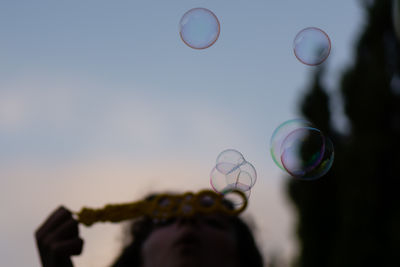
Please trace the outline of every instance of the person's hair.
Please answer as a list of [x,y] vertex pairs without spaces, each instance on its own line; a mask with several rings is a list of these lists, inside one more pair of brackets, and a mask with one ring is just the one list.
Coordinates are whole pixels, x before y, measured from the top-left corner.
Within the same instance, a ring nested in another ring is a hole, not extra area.
[[[141,251],[143,244],[156,226],[154,220],[148,217],[144,217],[137,220],[133,221],[130,227],[130,233],[132,236],[132,241],[125,247],[120,255],[111,267],[140,267],[142,264]],[[248,225],[241,219],[237,216],[231,216],[229,220],[233,227],[238,246],[237,248],[239,252],[238,254],[240,267],[263,267],[263,258],[256,244],[252,233]],[[152,195],[146,199],[152,199],[156,195]],[[228,207],[233,205],[227,202]]]

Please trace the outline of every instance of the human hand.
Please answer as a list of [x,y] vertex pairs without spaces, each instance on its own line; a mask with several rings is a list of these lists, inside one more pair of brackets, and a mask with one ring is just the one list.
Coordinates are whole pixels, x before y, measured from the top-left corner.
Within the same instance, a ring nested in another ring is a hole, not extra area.
[[55,210],[37,230],[35,234],[38,249],[43,267],[72,267],[73,265],[70,257],[73,255],[79,255],[82,251],[83,245],[83,241],[79,236],[78,222],[72,217],[72,212],[61,206]]

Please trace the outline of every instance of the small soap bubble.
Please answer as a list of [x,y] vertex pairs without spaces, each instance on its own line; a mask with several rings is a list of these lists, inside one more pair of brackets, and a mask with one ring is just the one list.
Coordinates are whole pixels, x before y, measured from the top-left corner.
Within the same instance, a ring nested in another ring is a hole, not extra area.
[[213,45],[217,40],[219,36],[220,32],[220,24],[218,19],[215,14],[211,11],[205,8],[193,8],[185,13],[181,19],[179,24],[180,26],[180,34],[181,38],[185,44],[192,48],[197,49],[204,49],[209,47]]
[[295,55],[300,62],[310,66],[314,66],[318,65],[322,63],[326,60],[330,53],[331,47],[331,42],[329,36],[322,30],[318,28],[314,27],[309,27],[300,31],[296,36],[293,43],[293,47]]
[[219,154],[216,160],[216,164],[223,163],[241,164],[245,160],[243,156],[239,151],[232,149],[226,149]]
[[232,149],[229,149],[222,151],[218,156],[216,160],[216,166],[218,170],[222,173],[227,175],[239,168],[245,161],[244,157],[243,156],[239,151]]
[[251,182],[250,187],[253,187],[256,182],[257,178],[257,173],[255,168],[250,162],[246,161],[242,164],[241,164],[239,168],[241,172],[246,173],[251,178]]

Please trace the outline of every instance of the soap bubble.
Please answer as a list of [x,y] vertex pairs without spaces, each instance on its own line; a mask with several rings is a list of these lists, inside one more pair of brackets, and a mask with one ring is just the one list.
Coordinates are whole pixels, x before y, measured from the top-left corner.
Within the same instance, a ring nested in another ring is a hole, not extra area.
[[215,14],[211,11],[205,8],[193,8],[184,14],[180,21],[180,34],[181,38],[185,44],[192,48],[197,49],[204,49],[209,47],[213,45],[217,40],[219,36],[220,32],[220,24]]
[[334,147],[332,142],[329,137],[325,137],[325,148],[324,153],[320,160],[319,159],[319,164],[312,169],[308,170],[306,173],[301,176],[297,177],[298,178],[305,180],[314,180],[319,178],[323,176],[329,171],[332,166],[334,159]]
[[330,54],[331,46],[331,42],[329,36],[322,30],[318,28],[314,27],[309,27],[300,31],[296,36],[293,43],[293,47],[295,55],[299,61],[306,65],[313,66],[318,65],[325,61]]
[[238,177],[240,172],[239,168],[237,168],[233,171],[227,174],[221,172],[217,166],[215,166],[212,170],[210,174],[210,184],[213,190],[218,193],[221,193],[228,184],[229,180],[232,184],[233,182],[238,180]]
[[273,159],[277,166],[284,170],[293,177],[305,180],[313,180],[321,177],[327,173],[332,166],[334,158],[334,148],[331,140],[309,122],[301,119],[294,119],[282,123],[274,132],[271,138],[271,147],[270,151]]
[[218,156],[216,160],[216,165],[219,171],[225,174],[226,174],[235,170],[234,169],[239,167],[241,164],[245,162],[245,160],[243,156],[239,151],[232,149],[229,149],[222,151]]
[[246,188],[251,189],[254,185],[256,183],[257,175],[256,171],[253,165],[249,162],[245,161],[237,167],[238,171],[236,177],[228,175],[226,177],[227,184],[234,184],[239,183],[244,187],[248,187]]
[[281,152],[281,162],[287,172],[293,176],[298,177],[304,176],[307,173],[315,168],[320,162],[325,151],[325,139],[320,130],[310,127],[307,127],[301,128],[295,130],[288,135],[282,143]]
[[240,184],[240,189],[245,191],[251,189],[254,185],[256,181],[257,176],[254,166],[247,162],[246,163],[236,168],[232,171],[226,174],[219,170],[218,165],[211,170],[210,179],[210,183],[215,192],[222,192],[225,187],[230,184]]
[[286,121],[278,126],[273,133],[271,137],[270,144],[270,152],[273,160],[277,166],[283,170],[285,170],[281,162],[281,151],[282,143],[289,134],[295,130],[301,128],[308,127],[312,127],[311,123],[303,119],[294,119]]

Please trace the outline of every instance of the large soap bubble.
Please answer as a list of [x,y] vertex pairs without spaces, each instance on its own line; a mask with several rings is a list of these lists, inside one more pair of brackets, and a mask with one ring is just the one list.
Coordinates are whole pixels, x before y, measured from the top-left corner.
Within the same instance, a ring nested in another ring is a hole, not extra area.
[[289,134],[295,130],[301,128],[308,127],[312,127],[311,123],[303,119],[294,119],[286,121],[278,126],[274,131],[271,137],[270,142],[270,151],[272,158],[276,165],[283,170],[285,170],[281,162],[281,151],[282,143]]
[[309,122],[301,119],[295,119],[282,123],[274,132],[271,138],[271,155],[275,163],[282,169],[295,178],[307,180],[312,180],[317,179],[325,175],[331,167],[334,159],[334,148],[331,140]]
[[296,36],[293,43],[293,47],[295,55],[299,61],[305,64],[310,66],[314,66],[318,65],[322,63],[326,60],[330,53],[331,47],[331,42],[329,36],[322,30],[318,28],[314,27],[309,27],[300,31]]
[[181,19],[179,24],[180,28],[180,34],[181,38],[185,44],[192,48],[197,49],[204,49],[209,47],[213,45],[217,40],[219,36],[220,32],[220,24],[218,19],[215,14],[211,11],[205,8],[193,8],[185,13]]

